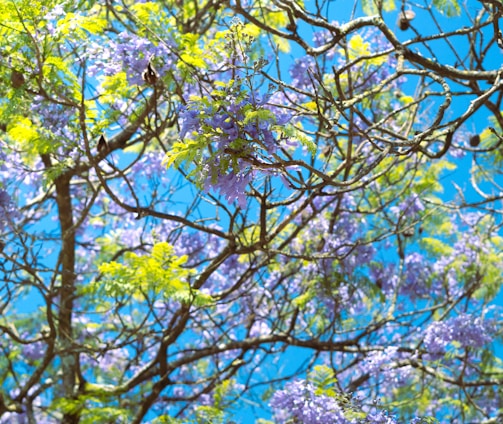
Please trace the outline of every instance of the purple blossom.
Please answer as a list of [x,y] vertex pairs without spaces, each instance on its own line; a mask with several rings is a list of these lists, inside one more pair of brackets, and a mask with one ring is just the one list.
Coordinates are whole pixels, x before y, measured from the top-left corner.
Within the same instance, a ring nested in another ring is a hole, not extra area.
[[163,62],[159,64],[156,63],[156,70],[161,76],[167,72],[174,64],[169,46],[171,42],[170,40],[164,42],[156,45],[149,40],[124,31],[117,35],[117,40],[109,40],[105,43],[98,41],[94,41],[86,51],[87,55],[91,60],[91,64],[87,70],[90,76],[106,75],[107,76],[113,75],[123,70],[126,72],[129,84],[140,85],[144,84],[142,77],[142,73],[144,72],[151,57],[155,57],[162,58]]
[[377,412],[371,413],[369,413],[366,418],[365,423],[372,424],[396,424],[398,423],[394,417],[389,415],[386,411],[382,410]]
[[298,96],[294,93],[290,93],[289,92],[287,96],[284,91],[275,91],[269,99],[269,103],[265,107],[269,110],[273,112],[276,119],[276,125],[284,125],[292,120],[293,117],[291,113],[287,108],[290,105],[294,106]]
[[420,198],[414,194],[402,202],[397,206],[390,207],[390,211],[399,219],[403,217],[417,218],[418,214],[425,209],[424,205]]
[[250,337],[258,337],[268,335],[271,333],[271,329],[267,323],[263,321],[258,321],[254,322],[250,330]]
[[221,174],[219,171],[216,176],[209,174],[204,184],[204,188],[207,192],[212,188],[220,193],[230,203],[237,200],[239,206],[242,208],[246,208],[246,196],[245,189],[252,180],[254,171],[248,170],[243,172],[237,172],[231,171],[226,174]]
[[23,346],[22,352],[24,357],[30,360],[38,360],[44,357],[45,352],[44,347],[44,345],[40,342],[36,342],[38,343],[31,343]]
[[64,7],[60,4],[58,4],[47,13],[45,14],[44,18],[47,22],[47,29],[49,33],[53,36],[57,35],[57,22],[59,18],[64,16],[65,12]]
[[273,94],[269,93],[261,94],[257,92],[252,92],[247,96],[246,101],[250,104],[254,105],[255,107],[259,107],[263,106],[269,101]]
[[362,364],[365,370],[370,373],[376,375],[380,373],[382,369],[389,367],[390,364],[398,358],[398,347],[394,346],[390,346],[382,351],[378,351],[372,352],[366,357]]
[[369,353],[361,363],[361,367],[362,373],[367,373],[376,378],[381,379],[389,385],[393,385],[393,387],[398,387],[408,382],[412,370],[411,366],[399,367],[396,366],[397,362],[405,357],[408,357],[407,354],[399,352],[398,346],[389,346],[382,350],[373,351]]
[[[334,38],[334,34],[326,30],[321,31],[315,31],[313,35],[313,42],[316,47],[320,47],[325,45],[331,42]],[[335,47],[333,47],[324,54],[328,61],[334,58],[336,51]],[[331,24],[336,27],[338,27],[341,25],[336,21],[332,21]]]
[[0,187],[0,230],[3,230],[14,216],[15,214],[14,204],[8,192]]
[[451,342],[457,342],[463,348],[471,347],[476,348],[492,341],[492,329],[489,323],[478,317],[471,314],[461,314],[461,315],[442,321],[433,322],[424,332],[424,344],[427,351],[435,358],[439,358],[446,353],[447,347]]
[[44,129],[49,131],[56,137],[73,138],[74,136],[69,130],[68,128],[71,118],[75,116],[75,112],[71,107],[65,106],[52,102],[48,101],[41,96],[36,95],[33,100],[30,107],[32,113],[38,116]]
[[296,59],[289,72],[292,79],[292,85],[301,89],[307,89],[312,86],[315,81],[313,74],[317,73],[315,59],[309,56],[304,57],[299,59]]
[[219,149],[222,150],[227,147],[229,143],[237,139],[240,134],[240,130],[238,125],[232,117],[227,114],[216,114],[211,117],[205,120],[205,123],[215,130],[220,129],[222,134],[218,139],[219,143],[218,144]]
[[[363,413],[366,418],[355,420],[355,412],[361,408],[357,402],[352,405],[345,405],[347,411],[339,404],[336,397],[326,395],[309,382],[301,380],[297,380],[286,384],[285,389],[275,392],[269,405],[274,409],[275,413],[274,417],[277,423],[285,423],[296,422],[304,424],[398,424],[398,421],[385,410],[373,411],[365,413],[358,411],[358,416]],[[348,412],[348,417],[352,418],[347,418],[345,412]]]
[[348,424],[351,422],[345,418],[343,410],[338,404],[335,398],[322,394],[317,394],[315,386],[308,382],[298,380],[293,382],[288,383],[283,390],[277,391],[273,396],[270,405],[275,411],[275,417],[278,423],[286,423],[293,419],[297,422],[305,424]]
[[[290,121],[291,117],[290,113],[280,113],[280,108],[267,103],[272,96],[269,92],[264,94],[257,92],[246,93],[238,90],[227,96],[224,103],[218,107],[208,107],[206,101],[200,102],[191,101],[179,112],[180,137],[183,139],[189,136],[204,138],[203,147],[191,147],[201,149],[198,156],[203,158],[198,165],[200,177],[199,181],[206,191],[213,189],[220,193],[230,202],[237,200],[240,207],[244,208],[246,204],[245,190],[257,171],[252,164],[255,156],[264,153],[270,154],[275,153],[280,145],[288,141],[286,137],[277,138],[275,128]],[[252,111],[267,109],[274,113],[266,118],[245,120],[246,113],[250,111],[250,106]],[[260,171],[275,176],[275,170],[269,169]],[[209,155],[206,150],[211,151]]]
[[413,252],[404,258],[404,279],[398,287],[396,287],[399,282],[397,278],[390,279],[384,282],[384,288],[387,293],[392,293],[395,289],[399,289],[400,294],[408,296],[412,299],[421,298],[432,295],[432,293],[437,293],[437,288],[429,285],[432,271],[425,257],[421,253]]
[[200,122],[200,112],[197,110],[193,110],[185,108],[181,111],[179,115],[180,123],[180,138],[183,139],[186,137],[187,133],[191,133],[194,131],[199,131],[201,123]]

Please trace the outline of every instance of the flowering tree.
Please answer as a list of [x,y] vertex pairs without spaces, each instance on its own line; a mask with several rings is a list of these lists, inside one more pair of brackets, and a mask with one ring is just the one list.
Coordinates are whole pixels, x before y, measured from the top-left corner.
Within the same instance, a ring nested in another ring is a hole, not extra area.
[[1,239],[0,338],[0,423],[141,423],[218,422],[297,423],[499,422],[502,418],[501,310],[496,303],[502,279],[501,188],[503,83],[500,67],[503,39],[498,25],[503,9],[499,0],[411,2],[406,1],[306,2],[287,0],[78,1],[20,0],[0,3],[0,233]]

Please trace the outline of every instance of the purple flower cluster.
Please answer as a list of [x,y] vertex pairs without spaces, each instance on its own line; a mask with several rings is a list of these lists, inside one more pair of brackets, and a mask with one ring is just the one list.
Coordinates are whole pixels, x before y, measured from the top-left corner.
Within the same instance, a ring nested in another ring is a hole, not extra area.
[[395,363],[409,355],[398,351],[398,346],[387,346],[384,350],[380,350],[369,353],[361,363],[360,368],[361,366],[362,373],[367,373],[374,377],[384,380],[389,385],[396,388],[408,382],[412,370],[409,366],[403,367],[397,367]]
[[241,208],[246,208],[246,195],[245,191],[247,186],[253,180],[254,170],[244,165],[241,171],[236,172],[231,170],[223,174],[217,169],[212,169],[207,166],[208,174],[203,186],[206,191],[212,189],[218,192],[230,203],[236,200]]
[[398,205],[390,208],[390,210],[398,219],[405,218],[417,219],[419,213],[425,209],[424,205],[419,196],[413,194]]
[[33,361],[38,360],[44,357],[45,351],[45,345],[41,342],[35,342],[37,343],[32,343],[24,345],[22,351],[23,357]]
[[366,370],[372,374],[378,374],[383,368],[387,368],[393,361],[397,359],[398,355],[398,348],[395,346],[390,346],[383,351],[379,351],[373,352],[367,356],[362,364]]
[[242,141],[240,148],[246,150],[239,153],[250,153],[252,149],[247,146],[243,146],[243,141],[253,142],[269,153],[277,152],[278,142],[274,137],[273,127],[287,124],[291,120],[291,115],[286,113],[279,114],[273,113],[266,119],[251,120],[245,123],[244,121],[246,113],[250,111],[271,110],[267,102],[271,97],[271,93],[261,94],[254,92],[248,94],[243,97],[243,93],[228,96],[216,107],[209,107],[205,105],[211,102],[215,99],[204,99],[208,102],[199,100],[190,102],[180,113],[180,138],[197,135],[203,135],[210,138],[210,142],[214,143],[217,149],[221,151],[230,148],[237,148],[236,141]]
[[404,261],[404,274],[403,281],[396,275],[388,276],[383,282],[383,289],[387,294],[391,295],[395,290],[399,290],[399,294],[407,296],[414,300],[419,298],[430,297],[434,294],[438,294],[439,289],[436,285],[432,286],[430,284],[432,272],[431,268],[425,256],[418,252],[413,252],[405,256]]
[[62,5],[58,4],[47,13],[44,16],[44,18],[47,22],[47,29],[49,33],[53,36],[57,35],[57,23],[60,18],[64,17],[65,11]]
[[[362,411],[358,403],[349,403],[345,402],[344,407],[339,404],[336,397],[330,396],[323,394],[312,384],[303,380],[297,380],[286,384],[284,389],[275,392],[271,400],[270,405],[275,411],[274,417],[276,422],[281,423],[288,423],[292,422],[306,424],[398,424],[397,420],[385,410],[378,410],[366,412]],[[417,422],[416,419],[410,423]],[[356,416],[360,418],[352,418]]]
[[[326,30],[321,30],[323,31],[318,31],[314,32],[313,37],[313,42],[316,47],[320,47],[325,45],[333,40],[334,36],[332,33]],[[332,47],[330,50],[326,51],[325,56],[327,60],[332,60],[335,56],[336,52],[336,48]],[[332,21],[331,23],[334,27],[338,27],[341,25],[336,21]]]
[[[362,309],[367,309],[362,301],[363,297],[357,283],[351,283],[360,277],[364,280],[375,257],[376,251],[375,247],[361,242],[365,237],[369,225],[364,217],[352,211],[356,206],[352,194],[346,193],[340,204],[340,211],[331,228],[331,213],[316,214],[316,211],[326,209],[328,204],[333,205],[335,200],[328,197],[314,199],[313,205],[306,208],[304,212],[295,218],[295,222],[304,226],[304,230],[299,235],[290,245],[291,250],[297,254],[320,255],[328,255],[329,257],[310,261],[302,266],[302,271],[299,275],[304,281],[317,282],[317,290],[320,295],[316,298],[317,306],[324,305],[327,313],[337,315],[343,310],[347,310],[354,314],[360,313]],[[294,210],[298,205],[294,204],[288,208]]]
[[[189,102],[188,106],[180,112],[180,137],[196,139],[200,141],[197,154],[200,159],[199,167],[201,172],[199,180],[206,191],[213,189],[223,195],[229,202],[237,200],[241,208],[246,206],[245,189],[255,176],[257,168],[256,164],[261,151],[267,156],[276,153],[284,140],[275,136],[275,127],[284,125],[292,119],[289,113],[276,113],[274,105],[270,107],[267,102],[271,97],[270,93],[261,94],[257,92],[243,93],[239,87],[234,87],[223,100],[207,99]],[[246,115],[250,112],[266,112],[261,118],[246,120]],[[213,102],[213,106],[207,106]]]
[[307,424],[348,424],[351,422],[345,418],[343,410],[338,404],[335,398],[322,394],[317,394],[315,386],[309,382],[297,380],[287,384],[284,389],[276,392],[273,396],[270,405],[276,412],[275,417],[278,423],[286,423],[292,421]]
[[7,191],[1,188],[0,189],[0,231],[4,229],[12,218],[14,213],[14,205],[12,201],[11,197]]
[[381,410],[380,411],[374,412],[369,413],[366,417],[365,421],[363,422],[366,424],[396,424],[398,423],[394,417],[389,415],[387,411]]
[[75,110],[68,106],[64,106],[44,99],[44,97],[38,95],[33,98],[30,108],[31,112],[40,119],[43,129],[53,134],[48,136],[58,140],[70,140],[75,138],[75,134],[71,133],[70,125],[72,117],[76,118]]
[[126,72],[129,84],[138,85],[143,84],[142,74],[145,70],[149,61],[152,56],[163,59],[161,64],[156,63],[156,69],[162,77],[173,65],[173,61],[170,48],[171,42],[169,41],[156,45],[149,40],[127,32],[123,31],[113,40],[109,40],[105,43],[97,41],[93,42],[90,47],[86,50],[87,57],[91,60],[91,64],[87,70],[90,77],[103,75],[107,76],[114,75],[122,71]]
[[306,90],[313,86],[317,84],[317,80],[319,80],[319,72],[317,69],[316,61],[311,56],[306,56],[295,60],[289,71],[290,75],[292,79],[292,85],[301,89]]
[[434,358],[438,359],[446,353],[447,347],[451,342],[457,342],[462,348],[473,347],[473,348],[480,347],[492,341],[492,329],[489,323],[478,317],[471,314],[462,314],[444,321],[438,321],[431,324],[424,332],[424,345],[426,349]]

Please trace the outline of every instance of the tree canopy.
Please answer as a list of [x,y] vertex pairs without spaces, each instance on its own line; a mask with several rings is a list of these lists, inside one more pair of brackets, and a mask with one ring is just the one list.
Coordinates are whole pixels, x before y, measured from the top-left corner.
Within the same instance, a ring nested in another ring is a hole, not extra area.
[[79,0],[5,0],[0,3],[0,215],[0,423],[416,423],[496,423],[503,419],[503,388],[501,290],[503,262],[502,209],[503,192],[502,35],[499,24],[503,9],[501,0],[363,1],[241,0]]

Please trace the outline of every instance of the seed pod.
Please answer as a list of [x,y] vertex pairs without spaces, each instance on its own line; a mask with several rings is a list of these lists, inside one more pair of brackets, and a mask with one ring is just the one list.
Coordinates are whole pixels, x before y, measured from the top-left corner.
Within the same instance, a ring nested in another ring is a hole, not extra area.
[[150,59],[147,66],[146,70],[142,73],[142,77],[144,81],[148,84],[153,85],[155,84],[158,78],[158,75],[156,71],[151,62],[152,59]]
[[25,83],[25,79],[24,75],[20,72],[16,70],[13,70],[11,74],[11,83],[14,88],[19,88]]
[[471,136],[469,140],[469,143],[471,147],[477,147],[480,143],[480,137],[477,133],[476,135]]
[[98,152],[101,153],[106,152],[108,149],[108,145],[106,140],[103,134],[102,134],[99,139],[98,141],[97,148]]
[[402,231],[402,235],[407,238],[409,238],[413,236],[415,231],[413,227],[408,227]]
[[333,148],[331,145],[325,145],[322,151],[323,156],[328,157],[332,154]]
[[410,21],[411,21],[415,18],[415,14],[416,13],[411,10],[407,10],[400,12],[397,23],[400,29],[400,30],[404,31],[410,28]]
[[316,249],[318,252],[322,251],[325,246],[326,241],[325,238],[322,237],[317,244]]

